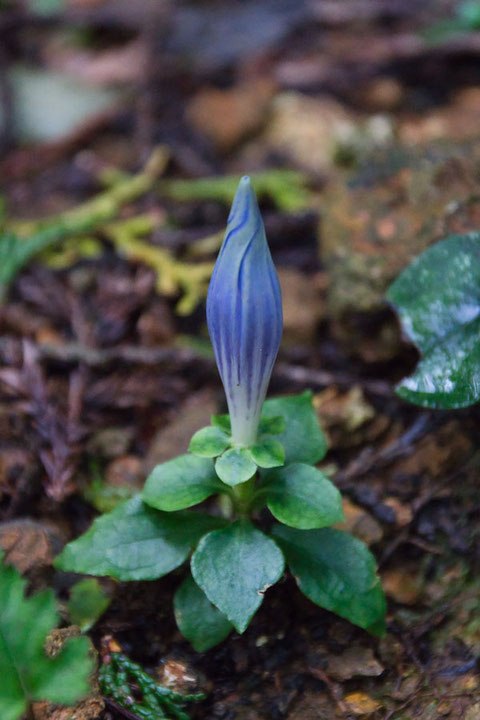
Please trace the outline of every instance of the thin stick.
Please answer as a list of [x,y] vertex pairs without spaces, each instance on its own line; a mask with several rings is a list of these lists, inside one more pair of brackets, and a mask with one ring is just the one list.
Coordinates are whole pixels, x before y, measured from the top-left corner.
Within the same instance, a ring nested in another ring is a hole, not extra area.
[[122,715],[129,720],[141,720],[138,715],[131,712],[114,701],[107,697],[104,697],[104,701],[109,708],[114,710],[118,712]]

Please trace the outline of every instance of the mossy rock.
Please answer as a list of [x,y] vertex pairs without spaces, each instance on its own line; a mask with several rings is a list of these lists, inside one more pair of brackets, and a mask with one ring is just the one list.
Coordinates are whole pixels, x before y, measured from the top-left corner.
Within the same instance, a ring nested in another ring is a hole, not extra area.
[[[478,228],[480,217],[480,197],[477,193],[480,164],[480,149],[475,142],[458,144],[436,142],[417,148],[406,148],[398,145],[375,153],[349,176],[338,179],[327,189],[324,197],[320,230],[320,253],[329,276],[328,311],[337,336],[355,348],[364,333],[361,316],[383,312],[386,306],[384,298],[387,287],[412,260],[429,245],[450,234]],[[398,332],[387,332],[383,349],[381,341],[377,349],[379,356],[392,355],[398,345]],[[383,332],[381,317],[373,333]]]

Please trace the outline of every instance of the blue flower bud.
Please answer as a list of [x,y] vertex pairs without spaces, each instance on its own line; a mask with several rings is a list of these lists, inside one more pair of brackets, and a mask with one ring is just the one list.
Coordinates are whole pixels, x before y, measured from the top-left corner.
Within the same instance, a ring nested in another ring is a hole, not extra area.
[[243,177],[235,195],[225,235],[211,279],[207,300],[207,322],[217,364],[224,387],[231,419],[233,443],[240,446],[249,445],[255,441],[262,406],[281,339],[283,322],[280,286],[267,243],[262,219],[249,177]]

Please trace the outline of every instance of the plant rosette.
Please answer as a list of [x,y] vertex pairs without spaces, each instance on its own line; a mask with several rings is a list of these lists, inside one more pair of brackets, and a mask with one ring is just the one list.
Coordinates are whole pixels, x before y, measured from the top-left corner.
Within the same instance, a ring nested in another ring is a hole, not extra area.
[[[385,631],[385,600],[372,554],[361,541],[331,526],[343,520],[341,497],[336,487],[315,465],[325,457],[326,445],[313,405],[311,392],[264,400],[280,342],[283,322],[280,287],[265,236],[263,223],[249,178],[242,178],[231,211],[225,236],[212,276],[207,301],[207,322],[230,414],[212,416],[210,425],[197,431],[190,442],[189,452],[154,468],[141,493],[95,520],[91,528],[81,537],[67,545],[55,563],[59,569],[100,576],[107,575],[122,581],[156,579],[188,563],[190,568],[174,597],[174,613],[179,629],[197,651],[204,651],[225,639],[233,629],[243,634],[264,599],[265,592],[280,579],[288,566],[302,592],[314,603],[379,636]],[[210,514],[194,507],[217,495],[218,503],[209,503]]]

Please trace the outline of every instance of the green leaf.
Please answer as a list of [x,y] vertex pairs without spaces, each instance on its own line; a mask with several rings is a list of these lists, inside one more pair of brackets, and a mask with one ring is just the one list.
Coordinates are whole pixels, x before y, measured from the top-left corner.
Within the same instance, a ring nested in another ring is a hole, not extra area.
[[419,363],[413,375],[405,379],[397,386],[396,391],[400,397],[422,407],[441,409],[453,409],[466,407],[480,401],[480,317],[460,331],[453,333],[440,344],[431,350]]
[[143,501],[156,509],[168,512],[180,510],[198,504],[213,494],[222,491],[222,487],[216,476],[213,461],[205,458],[200,458],[194,455],[183,455],[156,466],[148,478],[141,495]]
[[129,499],[138,493],[138,488],[133,485],[127,485],[109,484],[102,470],[98,459],[93,457],[89,461],[88,475],[89,483],[82,487],[82,497],[89,503],[101,514],[110,512],[116,508],[120,503]]
[[285,432],[286,426],[286,422],[284,417],[279,415],[274,417],[263,417],[260,419],[258,431],[260,435],[279,434]]
[[188,576],[178,589],[174,597],[174,609],[176,622],[182,634],[191,644],[197,652],[204,652],[225,639],[231,633],[232,625],[229,621],[208,599],[203,591],[197,586],[192,577]]
[[189,451],[200,457],[207,458],[212,458],[221,454],[231,443],[231,438],[224,432],[217,427],[213,426],[208,426],[201,429],[194,434],[189,445]]
[[279,525],[273,528],[272,533],[285,555],[286,560],[302,592],[317,605],[333,612],[376,635],[385,634],[385,599],[376,570],[375,559],[364,544],[347,533],[335,529],[299,530]]
[[480,400],[480,233],[472,233],[464,235],[453,235],[435,244],[419,256],[397,279],[388,290],[387,299],[393,304],[399,315],[404,331],[419,349],[423,356],[413,375],[402,381],[397,388],[398,394],[411,402],[425,407],[449,409],[469,406]]
[[227,414],[213,414],[211,417],[211,423],[213,426],[218,428],[224,432],[230,436],[232,431],[231,426],[230,416]]
[[78,539],[68,544],[54,562],[56,568],[63,570],[101,576],[107,575],[120,580],[144,580],[155,579],[168,573],[183,563],[202,535],[225,524],[225,520],[193,511],[181,511],[174,513],[160,512],[142,503],[141,498],[137,496],[120,505],[113,511],[96,519],[89,530]]
[[70,592],[70,598],[68,604],[68,609],[70,617],[72,623],[78,626],[84,632],[91,628],[105,611],[108,607],[110,603],[110,599],[104,591],[96,578],[86,578],[74,584]]
[[289,526],[305,530],[310,529],[327,527],[343,520],[343,514],[341,496],[337,488],[317,468],[304,464],[293,464],[268,474],[266,488],[268,508],[279,521]]
[[93,669],[93,662],[89,654],[89,642],[86,637],[72,638],[55,658],[47,657],[44,647],[47,635],[55,628],[59,621],[54,595],[51,590],[42,591],[28,598],[24,596],[26,583],[14,568],[0,565],[0,714],[3,720],[17,720],[24,714],[29,703],[35,700],[44,700],[71,705],[89,693],[88,679]]
[[262,411],[262,417],[281,416],[285,419],[286,427],[285,431],[276,437],[285,449],[285,464],[296,462],[301,462],[309,464],[315,464],[323,458],[326,452],[326,442],[318,421],[312,402],[312,394],[309,390],[295,396],[271,398],[265,402]]
[[86,502],[90,504],[100,513],[107,513],[112,511],[121,503],[137,494],[139,488],[133,486],[109,485],[101,478],[96,477],[91,480],[89,484],[82,488],[82,495]]
[[38,232],[27,238],[21,238],[12,233],[0,234],[0,300],[2,299],[8,287],[20,270],[36,255],[43,250],[49,247],[65,237],[67,230],[62,226],[56,226]]
[[282,466],[285,460],[285,451],[281,443],[276,438],[265,438],[265,439],[257,443],[250,448],[250,454],[257,466],[264,468],[272,468]]
[[251,458],[248,450],[244,449],[232,449],[227,451],[216,460],[215,465],[215,470],[219,478],[226,484],[232,487],[248,480],[257,472],[257,466]]
[[191,566],[194,579],[209,599],[231,622],[239,633],[243,633],[260,604],[267,589],[278,581],[284,570],[284,558],[276,544],[248,521],[239,521],[228,527],[211,532],[202,539],[192,557]]

